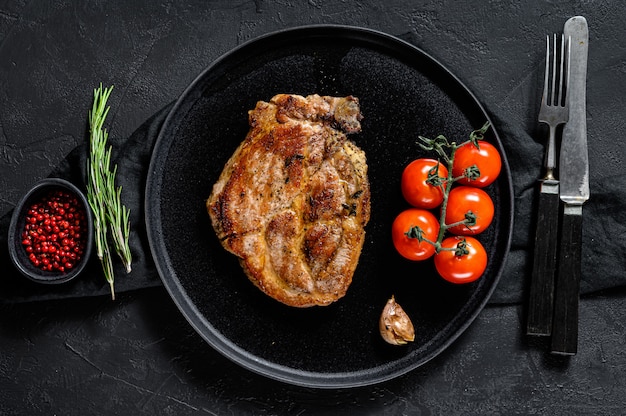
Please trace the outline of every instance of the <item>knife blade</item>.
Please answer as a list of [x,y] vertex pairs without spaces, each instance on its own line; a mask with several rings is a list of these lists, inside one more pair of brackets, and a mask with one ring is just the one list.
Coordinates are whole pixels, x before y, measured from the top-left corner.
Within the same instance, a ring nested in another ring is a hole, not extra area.
[[571,40],[570,48],[569,88],[567,92],[570,107],[569,120],[563,129],[559,161],[560,183],[559,195],[563,205],[563,211],[559,252],[551,346],[551,351],[556,354],[573,355],[577,353],[578,333],[578,310],[581,269],[582,235],[582,206],[589,198],[589,173],[586,119],[586,85],[589,33],[586,19],[582,16],[576,16],[567,20],[564,26],[564,35]]

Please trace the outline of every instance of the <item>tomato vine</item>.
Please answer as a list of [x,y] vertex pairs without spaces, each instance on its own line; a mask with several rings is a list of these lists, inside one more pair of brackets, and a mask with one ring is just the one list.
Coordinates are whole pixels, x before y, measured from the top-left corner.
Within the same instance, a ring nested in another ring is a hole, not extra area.
[[[428,177],[427,182],[432,185],[440,188],[443,194],[439,219],[440,227],[436,240],[432,241],[423,237],[421,230],[416,230],[414,226],[405,234],[410,238],[415,238],[420,242],[425,241],[431,244],[435,247],[435,252],[438,253],[443,250],[458,250],[455,248],[447,248],[442,246],[442,242],[448,230],[453,227],[463,225],[469,228],[476,225],[476,214],[471,211],[466,212],[464,219],[450,224],[446,224],[446,220],[447,208],[450,194],[453,184],[461,179],[466,178],[471,181],[476,180],[480,177],[480,170],[476,164],[472,165],[464,169],[462,175],[454,177],[454,165],[455,155],[458,149],[469,143],[477,148],[480,148],[480,140],[484,140],[484,135],[490,126],[488,121],[480,128],[472,131],[469,136],[469,140],[458,144],[454,141],[450,141],[443,135],[439,135],[432,139],[422,136],[418,136],[420,147],[427,151],[433,151],[439,156],[439,163],[443,160],[447,169],[447,177],[443,178],[439,176],[439,164],[431,169]],[[464,250],[459,250],[459,254]]]

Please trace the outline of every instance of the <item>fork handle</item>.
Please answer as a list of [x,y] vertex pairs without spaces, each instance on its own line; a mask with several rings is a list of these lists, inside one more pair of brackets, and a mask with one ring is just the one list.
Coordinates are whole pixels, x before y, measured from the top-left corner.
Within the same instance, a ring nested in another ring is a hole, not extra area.
[[582,250],[582,205],[575,205],[565,204],[563,213],[561,238],[559,254],[559,264],[556,285],[554,315],[551,348],[552,353],[564,355],[575,355],[577,351],[578,333],[578,316]]
[[547,336],[551,335],[553,312],[555,277],[557,254],[557,248],[559,217],[559,182],[555,180],[542,180],[538,204],[532,275],[529,296],[526,333],[530,335]]
[[554,180],[554,170],[556,166],[556,125],[550,124],[549,127],[549,137],[546,151],[545,155],[545,159],[544,163],[546,170],[544,179],[550,180]]

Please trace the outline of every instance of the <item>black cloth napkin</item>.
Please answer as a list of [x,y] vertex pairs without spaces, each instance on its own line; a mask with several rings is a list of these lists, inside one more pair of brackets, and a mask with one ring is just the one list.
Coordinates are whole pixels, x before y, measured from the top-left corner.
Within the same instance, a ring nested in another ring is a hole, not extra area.
[[[602,167],[595,163],[600,155],[613,153],[617,144],[610,140],[601,142],[595,141],[590,136],[589,141],[590,171],[590,199],[583,207],[583,233],[581,269],[582,273],[580,293],[584,295],[626,285],[626,210],[626,175],[623,171],[616,173]],[[491,303],[514,303],[526,301],[532,266],[532,255],[534,247],[536,211],[539,191],[537,178],[542,174],[541,169],[544,152],[543,144],[535,142],[532,135],[526,131],[520,124],[507,121],[501,114],[511,115],[496,109],[494,116],[494,124],[499,132],[506,151],[512,174],[515,198],[514,230],[511,249],[501,281],[491,299]],[[547,130],[534,133],[542,138],[547,138]]]
[[[127,274],[116,257],[114,261],[115,273],[115,292],[120,293],[142,288],[162,285],[151,256],[144,220],[144,192],[147,173],[153,148],[161,126],[173,104],[169,104],[146,121],[129,137],[125,139],[112,141],[114,160],[118,167],[116,184],[122,187],[122,201],[130,210],[131,229],[130,246],[133,257],[132,272]],[[12,214],[12,210],[0,219],[0,260],[2,265],[8,265],[0,278],[0,302],[7,303],[77,297],[110,295],[110,288],[103,276],[100,263],[94,253],[86,269],[79,277],[68,283],[53,285],[44,285],[31,282],[20,274],[18,270],[12,267],[7,246],[9,222]],[[74,149],[49,176],[63,178],[73,183],[86,192],[86,168],[89,149],[86,142]]]
[[[491,303],[517,303],[525,301],[530,277],[538,182],[544,147],[535,141],[522,125],[497,114],[492,114],[494,126],[499,132],[507,153],[514,183],[515,201],[514,232],[511,249],[501,280],[490,300]],[[625,249],[626,219],[626,174],[605,177],[591,170],[591,199],[584,207],[582,276],[581,294],[626,285],[626,258],[623,254]],[[115,161],[118,166],[118,182],[123,188],[123,201],[131,210],[131,250],[133,254],[133,271],[127,275],[117,263],[115,288],[117,293],[161,285],[149,248],[143,215],[145,182],[151,155],[159,130],[170,109],[171,103],[149,119],[126,140],[119,140],[113,154],[118,155]],[[109,288],[102,275],[98,261],[94,256],[86,273],[71,283],[52,286],[31,283],[21,276],[17,270],[7,266],[0,281],[0,302],[18,302],[73,297],[110,295]],[[88,154],[87,143],[73,150],[51,176],[65,178],[85,190],[85,168]],[[0,258],[4,264],[10,264],[7,246],[7,233],[11,212],[0,219]]]

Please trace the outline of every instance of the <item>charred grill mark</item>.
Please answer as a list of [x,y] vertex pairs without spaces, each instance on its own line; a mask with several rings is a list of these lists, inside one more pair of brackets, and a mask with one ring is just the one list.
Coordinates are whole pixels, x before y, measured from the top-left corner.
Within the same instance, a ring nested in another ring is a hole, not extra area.
[[305,229],[305,233],[302,242],[302,250],[307,266],[312,273],[321,270],[326,270],[338,254],[339,248],[344,241],[344,231],[340,224],[334,222],[319,222],[310,229]]
[[300,154],[296,154],[294,155],[289,157],[285,159],[285,168],[287,168],[296,160],[302,161],[305,157],[304,155]]
[[228,214],[227,205],[224,193],[217,199],[216,203],[211,206],[210,209],[216,219],[216,223],[220,224],[222,233],[227,233],[226,229],[227,230],[232,229],[232,223]]
[[336,211],[337,207],[335,204],[335,190],[331,188],[325,188],[313,195],[309,195],[309,202],[311,209],[309,217],[309,221],[312,222],[322,218],[333,217],[332,211]]

